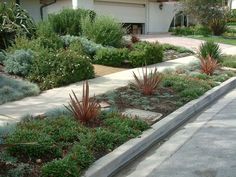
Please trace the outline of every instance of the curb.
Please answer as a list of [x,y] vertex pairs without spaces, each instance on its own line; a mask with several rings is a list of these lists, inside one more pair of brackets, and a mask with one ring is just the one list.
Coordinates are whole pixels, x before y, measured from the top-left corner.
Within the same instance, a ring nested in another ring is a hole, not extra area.
[[191,118],[194,114],[198,113],[203,109],[214,101],[218,99],[236,86],[236,77],[233,77],[219,85],[208,91],[204,95],[199,98],[188,103],[172,113],[153,125],[150,130],[144,131],[141,137],[132,139],[120,146],[110,153],[96,161],[89,169],[85,172],[84,177],[108,177],[113,174],[123,166],[135,158],[140,154],[144,152],[145,150],[171,133]]

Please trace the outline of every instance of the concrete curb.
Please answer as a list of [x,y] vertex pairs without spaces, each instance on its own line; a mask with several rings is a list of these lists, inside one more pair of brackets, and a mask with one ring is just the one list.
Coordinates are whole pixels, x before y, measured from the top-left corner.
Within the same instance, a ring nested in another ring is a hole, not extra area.
[[236,77],[233,77],[216,87],[215,87],[207,92],[199,98],[188,103],[174,112],[155,124],[148,130],[143,133],[140,138],[136,138],[130,140],[113,151],[105,156],[96,161],[89,169],[85,172],[84,177],[107,177],[113,174],[120,168],[143,152],[152,145],[157,142],[161,140],[172,132],[188,120],[195,114],[199,112],[207,106],[235,87],[236,87]]

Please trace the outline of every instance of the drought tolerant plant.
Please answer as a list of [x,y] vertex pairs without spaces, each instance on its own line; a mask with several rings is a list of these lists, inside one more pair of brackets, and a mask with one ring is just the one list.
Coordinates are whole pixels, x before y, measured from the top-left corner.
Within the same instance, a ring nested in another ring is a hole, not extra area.
[[138,67],[142,66],[147,65],[158,63],[163,61],[163,47],[158,43],[140,42],[137,43],[133,45],[133,49],[129,54],[129,59],[133,67]]
[[208,75],[212,75],[214,72],[219,66],[218,62],[216,61],[218,60],[213,59],[213,58],[209,56],[205,58],[201,58],[201,60],[200,67],[202,72]]
[[37,85],[29,82],[18,79],[14,79],[6,76],[0,75],[0,104],[6,103],[6,102],[18,100],[28,96],[35,96],[39,94],[40,92],[40,91]]
[[4,67],[4,71],[8,73],[13,74],[20,76],[24,76],[23,77],[27,76],[31,68],[34,61],[34,55],[32,51],[30,50],[17,50],[12,54],[8,54],[6,57],[6,58],[3,63],[4,63],[5,69]]
[[224,56],[221,61],[222,65],[226,67],[236,68],[236,56]]
[[126,48],[119,49],[115,48],[105,48],[97,51],[96,55],[94,57],[93,61],[94,63],[99,64],[110,66],[122,66],[122,64],[124,64],[127,59],[128,61],[129,55],[129,50]]
[[100,44],[98,44],[92,41],[87,39],[88,38],[82,37],[80,37],[79,40],[84,49],[85,53],[90,56],[93,57],[96,53],[98,50],[106,48]]
[[63,86],[68,84],[77,82],[85,79],[89,79],[94,77],[94,69],[91,63],[89,58],[87,56],[81,55],[76,52],[69,49],[65,50],[61,49],[56,52],[51,52],[47,50],[41,50],[36,56],[30,72],[28,77],[30,80],[39,84],[40,88],[44,90],[56,87]]
[[213,42],[214,41],[208,41],[203,43],[202,43],[199,49],[198,56],[199,54],[199,58],[207,58],[208,56],[214,59],[219,61],[222,56],[221,50],[218,44]]
[[80,102],[73,90],[72,92],[72,96],[70,93],[70,101],[69,106],[66,106],[67,109],[73,113],[74,118],[84,124],[92,123],[98,116],[100,112],[100,106],[97,102],[96,100],[91,100],[89,96],[89,86],[88,81],[85,81],[83,84],[83,90],[82,99]]
[[1,2],[0,5],[0,48],[4,49],[6,48],[13,42],[16,35],[26,35],[31,38],[34,34],[36,27],[34,22],[27,12],[19,5],[14,2],[12,0],[8,2]]
[[135,88],[141,92],[145,95],[151,95],[155,93],[160,83],[162,78],[160,74],[160,72],[159,74],[156,67],[154,70],[152,70],[148,71],[147,67],[143,68],[142,67],[142,72],[141,76],[137,76],[133,71],[133,75],[135,80],[131,85]]
[[91,10],[79,9],[73,10],[75,9],[63,9],[60,13],[56,14],[49,15],[49,21],[52,26],[52,28],[57,34],[62,35],[77,35],[77,36],[81,34],[81,20],[87,17],[90,21],[93,21],[94,17],[95,19],[96,14],[95,12]]
[[123,37],[125,33],[125,31],[121,23],[118,22],[118,21],[111,17],[107,16],[97,16],[92,22],[90,18],[88,18],[88,17],[82,20],[82,32],[83,36],[84,36],[90,40],[94,41],[95,43],[100,44],[104,46],[107,46],[120,47],[122,43]]
[[131,35],[131,42],[134,43],[140,42],[140,40],[137,36],[133,35]]
[[6,55],[4,51],[1,52],[0,50],[0,64],[3,64],[4,60],[5,62],[6,56]]

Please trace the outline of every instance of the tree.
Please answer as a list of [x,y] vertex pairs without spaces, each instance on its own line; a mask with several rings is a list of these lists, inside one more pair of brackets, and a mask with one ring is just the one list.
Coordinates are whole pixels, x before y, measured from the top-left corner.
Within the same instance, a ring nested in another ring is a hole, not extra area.
[[214,35],[220,35],[226,31],[227,29],[227,20],[229,16],[229,11],[228,7],[224,4],[222,0],[182,0],[183,4],[183,8],[186,13],[195,17],[198,22],[203,25],[208,27],[212,31]]

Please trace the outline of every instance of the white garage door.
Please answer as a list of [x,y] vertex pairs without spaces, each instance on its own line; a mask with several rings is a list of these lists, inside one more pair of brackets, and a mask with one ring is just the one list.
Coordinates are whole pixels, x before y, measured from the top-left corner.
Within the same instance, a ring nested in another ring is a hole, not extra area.
[[95,2],[95,10],[98,14],[109,15],[110,15],[118,19],[123,23],[145,23],[146,15],[145,4],[140,4],[124,3],[120,3],[102,2]]

